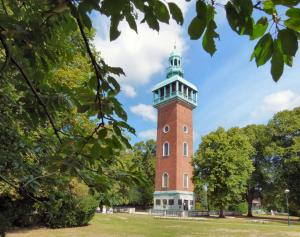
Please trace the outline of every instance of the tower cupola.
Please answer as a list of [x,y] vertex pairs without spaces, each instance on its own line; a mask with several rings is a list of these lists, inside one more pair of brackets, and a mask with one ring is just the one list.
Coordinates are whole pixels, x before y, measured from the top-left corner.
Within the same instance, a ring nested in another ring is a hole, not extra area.
[[174,46],[174,50],[172,52],[169,57],[169,67],[167,69],[167,78],[169,78],[175,75],[179,75],[179,76],[183,77],[183,73],[184,73],[182,65],[182,61],[181,54],[176,51],[176,46]]
[[166,78],[162,81],[153,87],[152,91],[153,93],[153,106],[157,108],[159,106],[170,102],[174,100],[180,101],[191,107],[193,110],[197,105],[197,89],[195,85],[184,79],[184,73],[181,54],[177,51],[175,46],[169,57],[169,65],[167,68]]

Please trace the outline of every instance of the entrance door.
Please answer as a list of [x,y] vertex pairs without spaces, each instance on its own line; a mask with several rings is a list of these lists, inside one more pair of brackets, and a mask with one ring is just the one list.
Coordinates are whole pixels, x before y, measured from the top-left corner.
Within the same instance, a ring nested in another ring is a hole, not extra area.
[[184,207],[183,205],[184,209],[184,210],[188,210],[188,200],[184,200]]

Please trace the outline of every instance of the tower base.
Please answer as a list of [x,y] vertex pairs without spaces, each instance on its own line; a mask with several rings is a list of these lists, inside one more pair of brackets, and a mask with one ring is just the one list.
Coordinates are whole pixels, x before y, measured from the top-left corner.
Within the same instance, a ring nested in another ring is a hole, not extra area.
[[192,192],[175,190],[172,190],[168,191],[155,191],[154,194],[154,204],[153,209],[156,210],[178,210],[182,211],[187,210],[194,210],[195,200],[194,193]]

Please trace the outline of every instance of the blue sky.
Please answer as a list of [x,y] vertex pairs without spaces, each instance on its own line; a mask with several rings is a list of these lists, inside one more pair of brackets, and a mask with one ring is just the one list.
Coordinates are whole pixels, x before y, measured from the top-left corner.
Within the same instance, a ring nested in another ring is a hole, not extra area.
[[217,43],[218,52],[212,57],[202,49],[201,41],[190,41],[187,32],[187,26],[194,14],[194,3],[188,3],[178,0],[178,4],[183,8],[186,20],[182,29],[173,22],[169,25],[163,25],[160,33],[150,30],[144,25],[140,25],[138,35],[131,31],[125,22],[120,27],[122,33],[119,39],[111,43],[108,38],[109,23],[103,16],[94,16],[93,24],[97,30],[97,35],[95,41],[96,46],[103,56],[105,60],[113,66],[122,66],[128,76],[120,79],[122,90],[119,98],[128,114],[129,122],[137,131],[137,136],[132,136],[132,142],[154,138],[156,129],[156,111],[151,107],[152,103],[151,88],[157,83],[165,79],[165,69],[168,64],[168,55],[172,50],[175,40],[178,49],[182,54],[185,74],[185,78],[197,86],[199,92],[198,97],[198,106],[193,112],[194,130],[194,149],[197,149],[202,136],[214,130],[220,126],[227,128],[256,123],[266,123],[274,113],[284,109],[291,109],[296,106],[300,106],[300,59],[295,59],[293,68],[286,67],[280,82],[274,83],[271,77],[269,64],[257,69],[255,63],[248,61],[256,42],[250,42],[247,36],[240,37],[230,29],[226,21],[224,9],[218,9],[217,22],[220,39]]

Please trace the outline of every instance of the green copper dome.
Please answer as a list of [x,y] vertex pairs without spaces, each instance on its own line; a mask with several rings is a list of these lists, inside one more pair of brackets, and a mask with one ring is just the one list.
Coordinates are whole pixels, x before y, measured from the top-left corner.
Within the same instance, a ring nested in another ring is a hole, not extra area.
[[182,58],[180,53],[178,52],[177,51],[175,46],[174,49],[171,53],[169,57],[169,67],[167,69],[167,78],[169,78],[175,75],[179,75],[179,76],[183,77],[184,69],[183,71],[182,62]]

